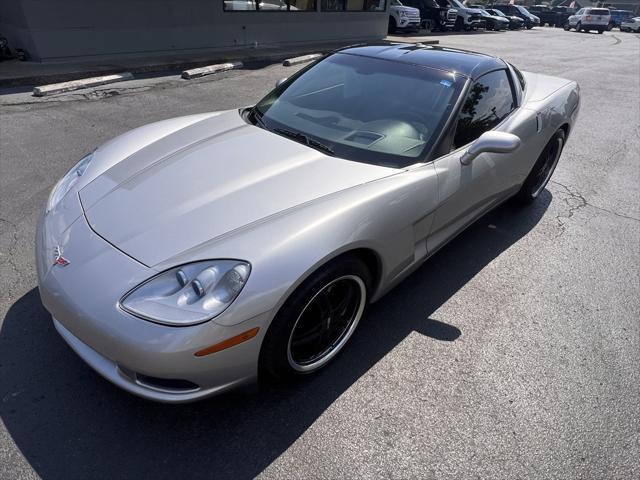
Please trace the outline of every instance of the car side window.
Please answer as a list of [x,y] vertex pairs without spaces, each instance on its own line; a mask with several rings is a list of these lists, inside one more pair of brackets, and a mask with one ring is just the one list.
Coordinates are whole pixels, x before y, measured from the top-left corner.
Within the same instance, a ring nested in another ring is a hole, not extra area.
[[475,140],[483,133],[495,127],[516,107],[512,88],[506,70],[498,70],[486,74],[479,78],[471,87],[468,92],[459,115],[454,137],[453,148],[456,149]]

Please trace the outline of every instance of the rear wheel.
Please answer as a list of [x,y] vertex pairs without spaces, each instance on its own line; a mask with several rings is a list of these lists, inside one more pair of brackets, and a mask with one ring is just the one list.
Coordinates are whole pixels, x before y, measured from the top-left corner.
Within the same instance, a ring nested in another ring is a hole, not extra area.
[[321,369],[341,351],[355,330],[363,314],[372,282],[371,275],[364,263],[354,256],[343,256],[322,267],[308,278],[287,300],[274,319],[267,333],[261,350],[259,363],[260,375],[271,379],[280,380],[294,379]]
[[526,179],[516,197],[519,201],[526,204],[531,203],[537,198],[547,185],[558,163],[566,138],[564,130],[560,129],[552,137],[537,160],[532,170]]
[[571,28],[569,24],[567,22],[563,27],[565,31],[569,31]]
[[601,30],[600,28],[598,31],[598,34],[602,34],[603,32],[602,28]]

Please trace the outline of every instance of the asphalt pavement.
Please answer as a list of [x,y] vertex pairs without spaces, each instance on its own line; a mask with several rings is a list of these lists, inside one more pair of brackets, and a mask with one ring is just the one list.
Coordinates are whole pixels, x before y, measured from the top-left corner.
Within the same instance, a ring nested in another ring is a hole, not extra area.
[[39,100],[18,89],[0,91],[0,104],[0,478],[88,479],[93,478],[269,478],[640,479],[640,35],[625,33],[581,34],[548,27],[528,31],[437,36],[443,46],[460,47],[499,55],[522,69],[578,80],[583,96],[580,116],[549,187],[533,207],[522,209],[509,203],[482,218],[371,309],[346,351],[321,374],[295,385],[247,390],[189,405],[170,406],[143,401],[110,385],[81,361],[58,336],[38,298],[33,253],[35,221],[52,186],[77,160],[101,143],[132,128],[165,118],[252,104],[298,67],[263,65],[186,82],[175,75],[145,78]]

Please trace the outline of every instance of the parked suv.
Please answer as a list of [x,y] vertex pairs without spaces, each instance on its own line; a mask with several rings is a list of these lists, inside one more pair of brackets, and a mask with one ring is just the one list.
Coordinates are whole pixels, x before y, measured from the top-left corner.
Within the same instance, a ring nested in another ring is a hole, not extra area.
[[528,11],[534,15],[540,18],[540,23],[543,27],[546,23],[547,24],[552,27],[555,27],[558,21],[558,17],[557,13],[553,11],[552,7],[545,5],[534,5],[527,8]]
[[457,17],[454,29],[458,31],[463,30],[474,30],[485,27],[481,12],[479,10],[467,7],[458,0],[448,0],[452,8],[457,9]]
[[602,34],[604,30],[607,30],[611,17],[609,9],[603,8],[581,8],[576,14],[569,17],[567,24],[565,24],[564,29],[568,31],[573,27],[578,32],[596,30],[600,34]]
[[616,27],[620,27],[623,21],[627,21],[633,18],[633,12],[628,10],[620,10],[610,9],[611,20],[608,27],[609,30]]
[[567,22],[569,17],[575,13],[576,9],[570,7],[560,6],[556,6],[551,9],[557,14],[556,23],[556,27],[563,27]]
[[389,17],[389,25],[388,29],[389,33],[393,33],[399,30],[410,31],[417,31],[420,29],[421,21],[419,9],[403,5],[399,0],[390,0]]
[[530,13],[527,9],[520,5],[504,4],[494,4],[489,8],[501,10],[505,15],[512,15],[520,17],[524,21],[524,25],[528,30],[536,26],[536,17]]
[[403,0],[404,5],[419,9],[422,25],[422,27],[429,31],[445,31],[454,27],[457,16],[457,11],[450,7],[447,0]]

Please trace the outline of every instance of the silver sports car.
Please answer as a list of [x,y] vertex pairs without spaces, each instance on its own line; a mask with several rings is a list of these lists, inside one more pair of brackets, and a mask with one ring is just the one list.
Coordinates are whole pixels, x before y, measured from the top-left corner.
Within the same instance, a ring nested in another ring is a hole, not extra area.
[[521,71],[501,59],[478,53],[419,45],[395,44],[350,47],[333,53],[284,80],[258,104],[249,108],[174,118],[138,128],[104,144],[82,159],[53,189],[37,229],[36,255],[41,298],[59,333],[88,364],[113,383],[138,396],[165,402],[185,402],[209,396],[259,378],[289,379],[320,370],[344,348],[357,327],[367,304],[376,301],[473,221],[511,196],[524,203],[535,201],[551,177],[579,110],[579,87],[574,81]]

